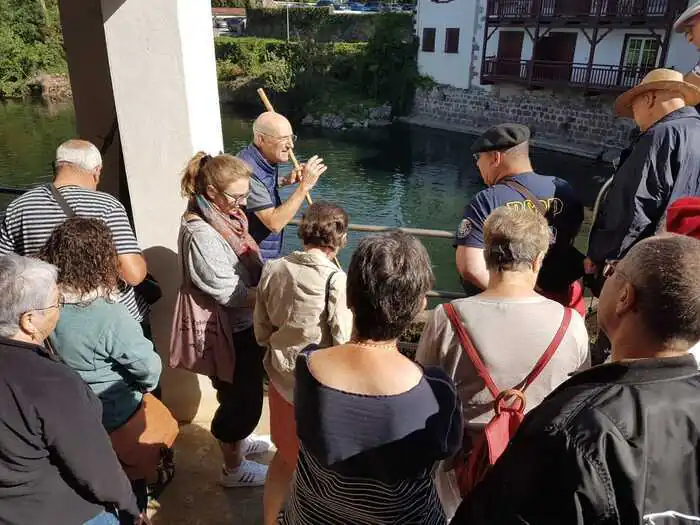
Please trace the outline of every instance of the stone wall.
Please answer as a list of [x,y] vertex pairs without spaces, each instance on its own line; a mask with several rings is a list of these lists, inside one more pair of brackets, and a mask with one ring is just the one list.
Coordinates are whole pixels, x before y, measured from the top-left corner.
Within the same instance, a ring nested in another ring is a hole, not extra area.
[[438,86],[416,94],[412,116],[477,130],[502,122],[515,122],[528,125],[536,138],[556,140],[604,150],[622,148],[628,144],[634,124],[631,120],[616,118],[612,109],[614,100],[612,96],[585,96],[574,91],[553,92],[548,90],[530,91],[518,87],[494,86],[489,88],[473,87],[467,90],[444,86]]

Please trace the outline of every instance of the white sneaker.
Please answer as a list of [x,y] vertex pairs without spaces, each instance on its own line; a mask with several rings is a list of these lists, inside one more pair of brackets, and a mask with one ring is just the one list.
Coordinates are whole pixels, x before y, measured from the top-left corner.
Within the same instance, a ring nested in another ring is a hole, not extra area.
[[245,457],[262,455],[269,451],[273,446],[269,436],[257,436],[252,434],[244,440],[242,447],[242,455]]
[[251,461],[244,459],[239,467],[233,470],[229,470],[224,466],[220,483],[224,487],[228,488],[249,487],[256,487],[263,486],[265,482],[267,471],[267,466]]

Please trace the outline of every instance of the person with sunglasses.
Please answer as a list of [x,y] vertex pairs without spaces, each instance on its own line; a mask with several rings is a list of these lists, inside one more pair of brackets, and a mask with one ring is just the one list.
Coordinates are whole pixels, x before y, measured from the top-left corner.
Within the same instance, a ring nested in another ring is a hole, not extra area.
[[261,416],[263,401],[263,349],[257,344],[253,330],[253,311],[256,300],[256,288],[260,279],[263,265],[258,245],[249,232],[247,216],[243,210],[250,193],[251,170],[242,160],[227,154],[212,156],[199,151],[188,163],[181,180],[182,195],[188,199],[187,209],[182,219],[179,239],[181,266],[194,287],[223,307],[230,322],[233,349],[215,345],[214,353],[234,352],[234,356],[221,355],[222,359],[236,362],[231,378],[223,370],[211,379],[220,404],[211,423],[211,432],[219,442],[224,457],[221,484],[226,487],[250,487],[264,485],[267,470],[265,466],[245,458],[267,452],[271,442],[250,436]]
[[[283,116],[275,112],[264,112],[253,123],[253,142],[237,154],[251,169],[250,193],[246,206],[246,211],[250,224],[250,233],[259,245],[263,260],[275,259],[280,257],[283,241],[283,231],[286,226],[296,215],[310,191],[327,168],[320,157],[314,156],[305,164],[285,178],[280,179],[278,173],[280,164],[288,163],[297,138],[294,134],[290,122]],[[279,187],[298,183],[297,188],[286,201],[282,202],[279,192]]]

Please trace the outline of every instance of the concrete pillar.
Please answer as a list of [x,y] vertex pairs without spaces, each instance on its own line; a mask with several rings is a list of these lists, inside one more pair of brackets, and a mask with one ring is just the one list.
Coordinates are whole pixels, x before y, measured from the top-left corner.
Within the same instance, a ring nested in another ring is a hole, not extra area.
[[[137,236],[145,252],[150,270],[164,287],[164,298],[153,308],[152,323],[156,344],[166,364],[174,302],[181,276],[177,260],[177,236],[185,202],[180,196],[180,174],[187,161],[198,150],[216,153],[224,149],[217,86],[210,2],[201,0],[101,0],[106,46],[123,151],[129,193]],[[182,371],[169,371],[164,374],[163,385],[165,401],[180,420],[191,420],[200,408],[197,418],[207,420],[215,401],[209,380]]]
[[[77,2],[70,0],[60,0],[60,16],[62,25],[76,116],[78,136],[94,143],[98,148],[102,148],[116,117],[115,107],[101,12],[99,2]],[[103,155],[103,174],[100,184],[100,189],[119,197],[120,165],[120,147],[118,132]]]

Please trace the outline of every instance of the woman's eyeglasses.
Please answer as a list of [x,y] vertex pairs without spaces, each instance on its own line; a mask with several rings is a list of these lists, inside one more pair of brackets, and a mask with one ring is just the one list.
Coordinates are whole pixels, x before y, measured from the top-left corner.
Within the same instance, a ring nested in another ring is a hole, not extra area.
[[64,307],[65,306],[65,302],[63,298],[64,297],[59,297],[56,303],[52,305],[46,307],[40,308],[35,308],[30,311],[34,311],[39,312],[54,309],[59,309]]
[[232,194],[222,191],[221,193],[225,196],[230,203],[234,205],[239,205],[246,200],[250,196],[250,192],[239,194]]

